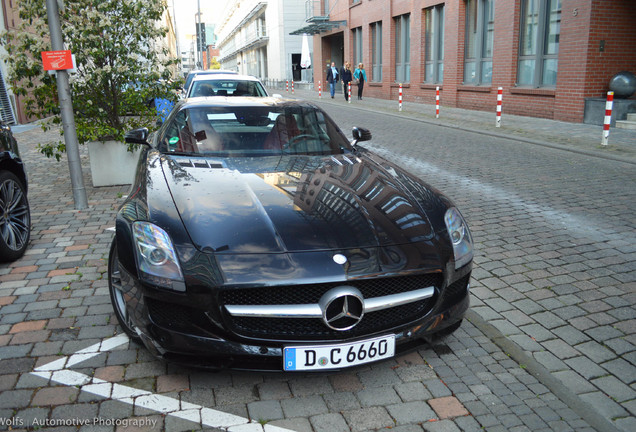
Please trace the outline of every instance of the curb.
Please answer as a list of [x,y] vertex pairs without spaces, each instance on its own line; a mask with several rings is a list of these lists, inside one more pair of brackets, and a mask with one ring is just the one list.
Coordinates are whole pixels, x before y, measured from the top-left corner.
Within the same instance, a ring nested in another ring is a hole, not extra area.
[[597,430],[608,432],[621,432],[616,426],[609,421],[591,405],[583,400],[549,372],[545,367],[528,354],[519,346],[500,332],[501,331],[486,321],[474,311],[469,309],[466,314],[466,318],[481,331],[496,345],[505,353],[520,365],[525,365],[525,370],[535,377],[538,381],[544,385],[556,396],[591,426]]

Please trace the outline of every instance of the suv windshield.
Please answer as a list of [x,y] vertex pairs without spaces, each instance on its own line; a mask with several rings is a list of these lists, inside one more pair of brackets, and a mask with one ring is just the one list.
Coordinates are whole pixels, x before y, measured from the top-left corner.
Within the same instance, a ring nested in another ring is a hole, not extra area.
[[245,80],[223,79],[207,79],[205,80],[197,80],[193,81],[189,89],[187,97],[225,96],[247,96],[264,97],[268,95],[261,83],[257,81]]
[[207,75],[209,76],[217,74],[237,74],[237,72],[228,70],[214,70],[192,71],[187,75],[185,84],[184,88],[187,92],[193,80],[197,76]]
[[220,155],[227,156],[248,156],[294,154],[338,154],[351,149],[350,143],[331,119],[318,108],[307,105],[290,105],[292,106],[203,107],[184,108],[170,119],[160,134],[158,145],[160,151],[168,153]]

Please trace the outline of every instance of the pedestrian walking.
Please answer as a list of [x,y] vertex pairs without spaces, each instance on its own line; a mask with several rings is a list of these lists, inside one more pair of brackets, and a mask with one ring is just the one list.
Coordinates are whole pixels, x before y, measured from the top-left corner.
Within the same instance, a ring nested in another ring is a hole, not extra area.
[[330,87],[330,92],[331,98],[334,98],[335,94],[335,86],[339,79],[339,73],[335,65],[335,62],[331,62],[331,67],[327,69],[327,82],[329,83]]
[[364,69],[363,63],[359,63],[357,68],[355,70],[353,75],[354,83],[357,81],[358,89],[358,100],[362,100],[362,97],[364,85],[367,80],[366,73]]
[[353,80],[352,75],[352,73],[349,62],[345,62],[344,66],[341,69],[340,74],[343,85],[344,91],[344,96],[346,101],[350,100],[349,99],[348,89],[349,83]]

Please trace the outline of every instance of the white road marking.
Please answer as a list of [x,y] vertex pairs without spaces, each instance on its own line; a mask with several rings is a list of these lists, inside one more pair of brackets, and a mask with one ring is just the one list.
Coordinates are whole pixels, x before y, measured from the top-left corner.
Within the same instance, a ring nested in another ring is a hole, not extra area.
[[68,356],[35,368],[31,374],[62,385],[79,387],[82,391],[108,399],[120,401],[138,407],[149,409],[166,415],[200,424],[205,427],[221,428],[231,432],[293,432],[293,431],[267,424],[265,426],[242,417],[165,396],[92,377],[69,369],[79,363],[128,343],[130,338],[123,334],[105,340]]

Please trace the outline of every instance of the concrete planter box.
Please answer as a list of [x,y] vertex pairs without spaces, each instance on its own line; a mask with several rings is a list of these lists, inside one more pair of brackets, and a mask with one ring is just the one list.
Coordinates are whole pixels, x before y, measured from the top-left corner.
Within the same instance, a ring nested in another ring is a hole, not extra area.
[[141,151],[141,146],[132,152],[128,152],[128,145],[118,141],[108,141],[102,142],[87,142],[89,153],[92,182],[94,187],[133,184],[136,169]]

